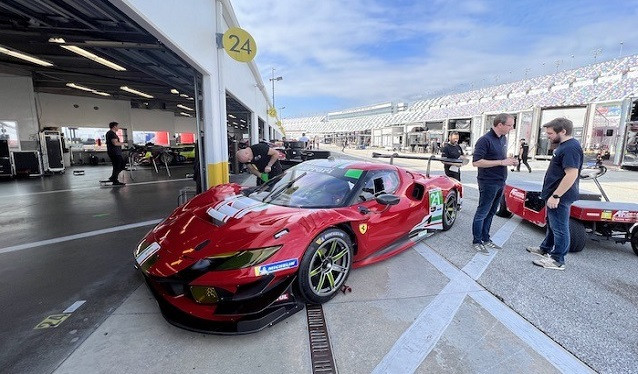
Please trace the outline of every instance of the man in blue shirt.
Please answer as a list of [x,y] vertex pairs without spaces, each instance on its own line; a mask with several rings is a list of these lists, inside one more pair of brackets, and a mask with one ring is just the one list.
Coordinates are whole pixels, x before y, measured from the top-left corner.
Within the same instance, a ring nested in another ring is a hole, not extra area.
[[546,201],[547,222],[545,238],[539,247],[528,247],[527,250],[531,253],[541,256],[543,258],[533,261],[534,264],[548,269],[565,270],[565,255],[569,250],[570,244],[569,221],[571,204],[579,198],[579,177],[583,162],[583,152],[580,143],[572,137],[573,122],[565,118],[556,118],[543,126],[550,141],[558,145],[554,152],[545,176],[541,194],[541,198]]
[[479,203],[475,213],[472,226],[473,240],[473,249],[480,253],[489,255],[487,248],[500,249],[498,245],[491,241],[489,233],[493,216],[496,212],[504,189],[508,166],[516,165],[517,160],[512,157],[507,158],[507,140],[505,135],[514,127],[514,117],[504,112],[495,117],[492,127],[489,132],[479,138],[475,146],[473,156],[473,166],[478,168]]

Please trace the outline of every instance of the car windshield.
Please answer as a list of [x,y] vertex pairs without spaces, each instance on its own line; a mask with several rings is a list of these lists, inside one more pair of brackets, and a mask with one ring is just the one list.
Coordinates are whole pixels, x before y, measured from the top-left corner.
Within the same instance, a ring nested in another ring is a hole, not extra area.
[[281,176],[268,182],[256,191],[249,195],[250,198],[276,205],[291,207],[306,208],[332,208],[342,206],[346,203],[356,183],[349,178],[336,176],[331,174],[293,168]]

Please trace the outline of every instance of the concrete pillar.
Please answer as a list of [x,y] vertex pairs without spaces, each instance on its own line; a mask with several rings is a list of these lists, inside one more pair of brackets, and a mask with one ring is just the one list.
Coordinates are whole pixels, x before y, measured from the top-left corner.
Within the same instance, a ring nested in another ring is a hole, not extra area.
[[[251,121],[250,130],[250,144],[257,144],[259,141],[258,137],[259,135],[259,125],[258,116],[256,112],[251,112],[250,123]],[[265,133],[264,136],[266,136]]]

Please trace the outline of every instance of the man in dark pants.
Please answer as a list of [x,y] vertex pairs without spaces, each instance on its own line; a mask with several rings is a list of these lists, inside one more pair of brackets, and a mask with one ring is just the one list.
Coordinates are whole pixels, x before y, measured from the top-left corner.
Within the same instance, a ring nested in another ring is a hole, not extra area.
[[257,185],[260,185],[269,180],[275,177],[283,172],[281,165],[278,160],[279,152],[272,148],[271,149],[267,143],[259,143],[240,150],[236,152],[237,161],[247,165],[247,169],[249,172],[257,177]]
[[541,198],[546,201],[546,211],[547,217],[546,236],[539,247],[528,247],[526,250],[543,258],[533,261],[534,264],[548,269],[565,270],[565,256],[570,246],[569,220],[571,204],[579,198],[579,177],[583,162],[583,152],[580,143],[572,137],[573,122],[564,118],[557,118],[544,125],[548,139],[559,146],[555,149],[544,179]]
[[[442,148],[441,152],[441,156],[445,158],[455,159],[459,159],[463,158],[464,154],[463,150],[458,143],[459,137],[459,133],[454,131],[449,134],[449,140],[447,144]],[[446,176],[454,178],[460,182],[460,168],[459,164],[455,164],[446,162],[442,162],[444,163],[444,169]]]
[[125,169],[126,163],[123,157],[122,150],[122,145],[125,143],[121,143],[117,134],[119,124],[116,122],[112,122],[108,124],[110,129],[106,134],[107,153],[112,163],[113,169],[111,177],[109,179],[113,184],[115,186],[122,186],[126,184],[121,182],[118,179],[119,173]]
[[495,117],[492,127],[489,132],[478,139],[473,154],[473,166],[478,168],[479,203],[473,219],[472,231],[473,235],[473,249],[482,254],[489,254],[487,248],[500,249],[498,245],[491,241],[489,233],[493,217],[497,209],[504,187],[507,176],[507,167],[516,165],[516,159],[507,157],[507,140],[505,135],[514,127],[514,117],[508,114],[502,113]]
[[520,146],[518,156],[518,163],[516,169],[512,169],[511,171],[515,171],[520,172],[520,169],[521,163],[525,165],[531,174],[532,170],[528,162],[529,145],[526,142],[524,138],[523,137],[520,141]]

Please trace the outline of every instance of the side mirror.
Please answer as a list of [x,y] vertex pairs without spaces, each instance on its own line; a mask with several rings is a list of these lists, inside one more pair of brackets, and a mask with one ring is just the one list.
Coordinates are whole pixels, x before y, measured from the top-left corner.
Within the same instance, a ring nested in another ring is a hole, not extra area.
[[400,198],[397,196],[390,194],[382,194],[376,197],[376,202],[382,205],[384,205],[389,206],[398,204],[400,202]]

